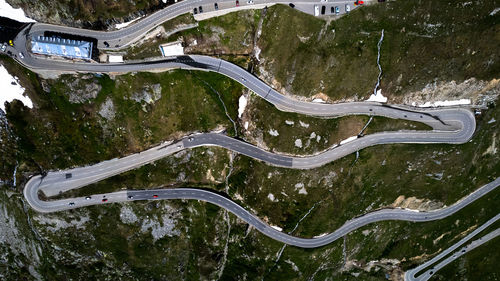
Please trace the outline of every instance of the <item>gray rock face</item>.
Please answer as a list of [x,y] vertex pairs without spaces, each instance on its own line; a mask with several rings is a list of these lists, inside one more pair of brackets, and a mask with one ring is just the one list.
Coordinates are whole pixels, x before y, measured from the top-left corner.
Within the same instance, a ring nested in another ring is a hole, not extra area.
[[150,218],[144,219],[142,223],[141,230],[144,233],[151,231],[151,235],[153,236],[154,242],[166,236],[171,237],[180,235],[180,231],[175,228],[177,221],[177,219],[180,215],[177,210],[176,210],[169,205],[165,205],[164,208],[165,213],[162,214],[161,219],[157,220]]
[[104,118],[108,120],[112,120],[115,116],[115,110],[114,105],[111,99],[111,98],[108,97],[105,102],[101,105],[99,112],[99,115]]
[[68,89],[66,93],[70,102],[73,103],[84,103],[96,98],[102,87],[98,82],[96,78],[92,75],[85,75],[81,77],[75,76],[66,77],[61,80],[67,85]]
[[123,223],[128,224],[133,224],[137,222],[138,220],[138,219],[131,207],[127,206],[123,206],[120,211],[120,219]]
[[145,103],[149,104],[153,103],[157,101],[161,98],[161,89],[162,89],[160,84],[156,84],[152,85],[148,85],[144,87],[143,91],[138,93],[134,93],[130,98],[135,101],[139,103],[145,102]]

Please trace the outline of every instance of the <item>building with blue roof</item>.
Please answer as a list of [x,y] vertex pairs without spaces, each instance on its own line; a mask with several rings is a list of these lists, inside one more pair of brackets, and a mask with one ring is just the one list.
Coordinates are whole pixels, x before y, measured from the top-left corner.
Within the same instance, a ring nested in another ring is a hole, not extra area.
[[67,58],[91,60],[92,56],[92,51],[93,43],[91,42],[53,37],[38,36],[36,37],[32,37],[31,42],[31,52],[37,54],[65,57]]

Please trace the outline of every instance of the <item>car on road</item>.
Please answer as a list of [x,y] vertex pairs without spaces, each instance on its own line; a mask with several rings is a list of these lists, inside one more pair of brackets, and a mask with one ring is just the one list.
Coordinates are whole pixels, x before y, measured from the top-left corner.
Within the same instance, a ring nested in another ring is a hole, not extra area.
[[236,5],[238,8],[239,4],[239,0],[236,0]]
[[84,199],[88,200],[91,200],[91,196],[88,196]]
[[195,14],[195,16],[198,12],[197,8],[194,8],[193,10],[193,14]]
[[214,9],[217,10],[218,10],[218,4],[216,3],[214,3]]
[[153,195],[153,198],[158,198],[158,195],[154,194],[156,195]]
[[109,47],[110,46],[108,42],[106,41],[105,41],[102,43],[106,46],[104,47]]
[[73,202],[69,202],[69,206],[74,206],[76,204]]
[[253,0],[247,0],[247,4],[253,4],[254,3]]
[[340,13],[340,9],[339,6],[336,6],[335,9],[335,13],[338,14]]
[[347,13],[350,12],[351,8],[350,10],[350,5],[348,4],[345,5],[345,10]]
[[291,8],[295,8],[295,5],[293,3],[289,3],[289,5]]
[[4,44],[3,44],[1,48],[1,51],[4,52],[5,51],[7,46]]
[[19,55],[20,58],[23,59],[24,59],[24,56],[22,52],[20,52]]
[[103,202],[107,202],[109,200],[107,198],[103,198],[102,201]]
[[191,142],[195,139],[193,137],[189,137],[188,140],[190,142]]
[[129,194],[128,199],[130,199],[130,200],[134,198],[131,194],[130,196]]
[[199,13],[202,13],[203,11],[203,10],[202,6],[199,6]]

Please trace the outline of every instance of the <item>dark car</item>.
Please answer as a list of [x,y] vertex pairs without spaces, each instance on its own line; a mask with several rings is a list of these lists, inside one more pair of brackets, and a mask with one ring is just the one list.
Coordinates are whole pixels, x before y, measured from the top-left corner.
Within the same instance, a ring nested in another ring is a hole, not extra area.
[[239,0],[236,0],[236,6],[239,6]]
[[199,6],[199,13],[202,13],[203,11],[202,6]]
[[107,198],[103,198],[102,201],[103,202],[107,202],[109,200]]
[[291,8],[295,8],[295,5],[293,3],[289,3],[289,5]]
[[321,10],[321,14],[324,15],[326,10],[326,7],[324,6],[322,6]]
[[107,47],[109,47],[109,43],[105,41],[102,43]]
[[70,202],[69,205],[70,206],[74,206],[76,204],[74,202]]
[[130,199],[133,199],[133,197],[134,196],[130,195],[129,194],[128,199],[132,200]]
[[193,14],[197,14],[198,12],[197,8],[194,8],[193,10]]
[[91,200],[91,196],[88,196],[84,199],[88,200]]
[[214,6],[215,10],[218,10],[218,4],[216,3],[214,3]]

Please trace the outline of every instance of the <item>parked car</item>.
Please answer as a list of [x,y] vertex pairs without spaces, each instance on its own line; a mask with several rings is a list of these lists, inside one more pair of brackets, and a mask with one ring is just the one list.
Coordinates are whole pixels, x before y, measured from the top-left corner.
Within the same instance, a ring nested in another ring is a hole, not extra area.
[[88,200],[91,200],[91,196],[88,196],[84,199]]
[[336,6],[335,9],[335,13],[338,14],[340,13],[340,9],[339,6]]
[[193,10],[193,14],[195,14],[195,16],[198,12],[197,8],[194,8]]
[[295,8],[295,5],[293,3],[289,3],[289,5],[291,8]]
[[1,51],[4,52],[5,51],[7,46],[4,44],[3,44],[1,48]]
[[345,10],[347,13],[350,12],[351,8],[350,10],[350,5],[348,4],[345,5]]
[[203,10],[202,6],[199,6],[199,13],[202,13],[203,11]]
[[107,198],[103,198],[102,201],[103,202],[107,202],[109,200]]
[[133,199],[133,197],[134,196],[130,195],[129,194],[128,199],[132,200],[130,199]]
[[253,0],[247,0],[247,4],[253,4]]
[[218,10],[218,4],[216,3],[214,3],[214,6],[215,10]]
[[153,195],[153,198],[158,198],[158,195],[154,194],[156,195]]
[[359,1],[355,1],[354,4],[355,6],[359,5],[363,5],[364,3],[364,1],[358,0]]
[[321,15],[324,15],[326,11],[326,7],[324,6],[322,6],[321,9]]
[[20,52],[19,55],[20,58],[23,59],[24,59],[24,56],[22,52]]
[[239,0],[236,0],[236,5],[238,8],[239,4]]

